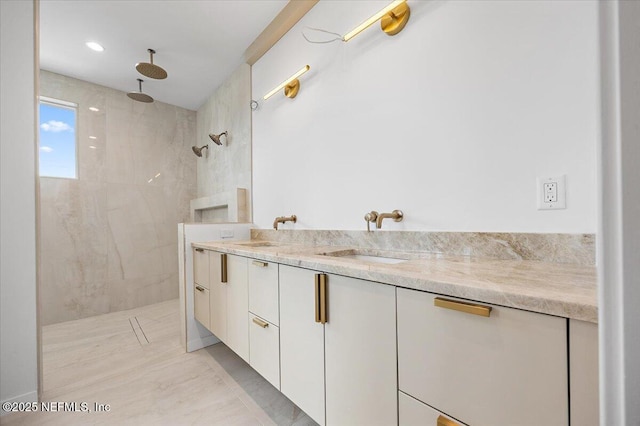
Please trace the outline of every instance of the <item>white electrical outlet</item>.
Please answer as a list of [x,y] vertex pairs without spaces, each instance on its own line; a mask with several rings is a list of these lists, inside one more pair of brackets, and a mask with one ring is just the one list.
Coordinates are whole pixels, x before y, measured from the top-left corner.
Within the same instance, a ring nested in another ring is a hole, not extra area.
[[555,177],[539,177],[537,180],[537,196],[538,210],[562,209],[566,209],[566,175]]

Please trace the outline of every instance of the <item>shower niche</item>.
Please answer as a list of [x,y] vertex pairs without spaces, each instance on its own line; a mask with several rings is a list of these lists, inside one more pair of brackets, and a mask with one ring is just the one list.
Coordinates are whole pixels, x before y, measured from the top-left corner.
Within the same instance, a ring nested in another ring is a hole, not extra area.
[[220,223],[231,222],[244,223],[249,222],[249,217],[247,197],[247,190],[244,188],[237,188],[233,190],[191,200],[190,203],[191,223]]

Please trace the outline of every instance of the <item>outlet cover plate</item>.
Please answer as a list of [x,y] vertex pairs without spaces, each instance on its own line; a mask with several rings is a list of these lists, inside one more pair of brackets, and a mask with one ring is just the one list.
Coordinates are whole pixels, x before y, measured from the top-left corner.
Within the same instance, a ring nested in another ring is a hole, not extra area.
[[220,238],[225,239],[234,237],[234,231],[231,229],[221,229],[220,232]]
[[[566,175],[560,175],[562,176],[550,177],[537,177],[537,202],[538,210],[566,209]],[[555,183],[557,201],[553,202],[547,201],[547,188],[545,184]]]

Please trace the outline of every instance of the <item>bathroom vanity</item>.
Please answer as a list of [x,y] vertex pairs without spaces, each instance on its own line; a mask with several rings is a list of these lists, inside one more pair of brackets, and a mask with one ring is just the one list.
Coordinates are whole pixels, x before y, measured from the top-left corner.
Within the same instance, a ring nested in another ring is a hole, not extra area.
[[321,425],[542,425],[598,425],[597,369],[596,276],[594,267],[533,261],[484,259],[436,254],[389,252],[335,246],[319,247],[255,240],[224,243],[193,243],[195,318]]

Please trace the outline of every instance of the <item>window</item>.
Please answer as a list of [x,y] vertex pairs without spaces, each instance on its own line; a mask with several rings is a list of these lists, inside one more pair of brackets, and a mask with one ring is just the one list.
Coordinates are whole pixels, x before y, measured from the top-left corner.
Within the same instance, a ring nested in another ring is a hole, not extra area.
[[76,120],[77,114],[77,104],[44,97],[40,97],[39,113],[40,117],[39,130],[40,137],[39,156],[39,174],[44,177],[77,178]]

